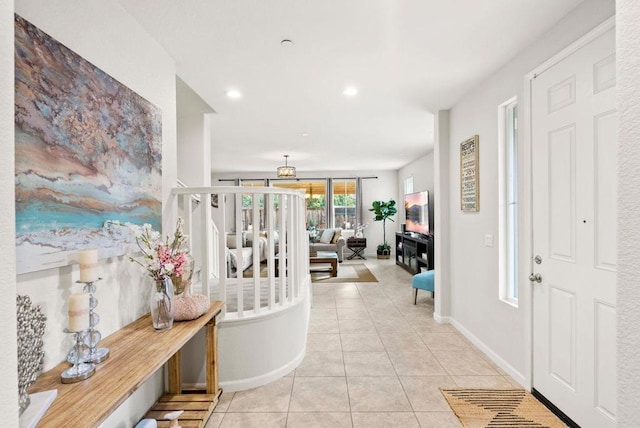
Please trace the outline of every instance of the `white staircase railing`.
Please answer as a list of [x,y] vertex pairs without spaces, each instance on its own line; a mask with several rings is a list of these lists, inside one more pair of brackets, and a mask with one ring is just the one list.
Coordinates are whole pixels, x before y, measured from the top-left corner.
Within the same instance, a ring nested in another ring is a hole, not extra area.
[[171,191],[178,199],[179,214],[185,221],[185,233],[189,234],[192,253],[200,270],[200,282],[202,291],[213,299],[225,301],[224,320],[254,317],[286,307],[296,302],[300,296],[302,285],[310,283],[309,272],[308,239],[305,224],[305,200],[303,191],[275,188],[226,187],[177,187]]

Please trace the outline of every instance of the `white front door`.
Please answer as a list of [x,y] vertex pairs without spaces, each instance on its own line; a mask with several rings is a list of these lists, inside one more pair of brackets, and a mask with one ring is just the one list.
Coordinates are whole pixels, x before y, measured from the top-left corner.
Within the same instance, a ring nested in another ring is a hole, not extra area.
[[533,253],[539,261],[532,264],[534,274],[540,274],[541,282],[533,281],[533,387],[582,427],[614,428],[616,413],[616,308],[615,304],[616,274],[617,114],[615,108],[615,36],[613,28],[537,76],[532,84]]

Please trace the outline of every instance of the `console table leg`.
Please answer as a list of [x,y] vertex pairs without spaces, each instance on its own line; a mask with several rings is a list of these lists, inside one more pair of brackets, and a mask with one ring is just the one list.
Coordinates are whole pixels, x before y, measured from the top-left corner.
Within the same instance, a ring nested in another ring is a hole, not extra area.
[[181,351],[179,350],[167,361],[168,367],[168,393],[173,394],[181,394],[182,390],[181,385]]
[[206,324],[206,384],[207,394],[218,394],[219,390],[219,383],[217,357],[218,337],[216,321],[215,317]]

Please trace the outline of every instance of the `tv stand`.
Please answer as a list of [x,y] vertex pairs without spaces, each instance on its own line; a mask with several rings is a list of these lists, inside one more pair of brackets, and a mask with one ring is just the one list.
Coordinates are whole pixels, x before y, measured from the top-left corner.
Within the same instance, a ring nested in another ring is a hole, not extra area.
[[409,272],[413,274],[418,273],[424,268],[428,270],[432,270],[434,265],[433,260],[433,236],[425,237],[420,235],[408,233],[398,233],[396,235],[396,264],[402,267]]

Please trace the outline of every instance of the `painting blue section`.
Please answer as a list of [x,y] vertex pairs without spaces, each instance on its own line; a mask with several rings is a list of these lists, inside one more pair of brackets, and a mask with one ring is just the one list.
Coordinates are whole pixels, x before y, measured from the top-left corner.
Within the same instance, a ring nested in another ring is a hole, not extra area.
[[35,202],[30,204],[27,208],[16,213],[16,234],[39,232],[45,232],[49,230],[57,230],[69,228],[85,228],[102,229],[106,220],[125,222],[136,224],[150,223],[155,230],[161,230],[161,224],[153,211],[145,207],[136,207],[128,212],[101,212],[91,213],[83,209],[67,206],[63,204],[43,204]]

